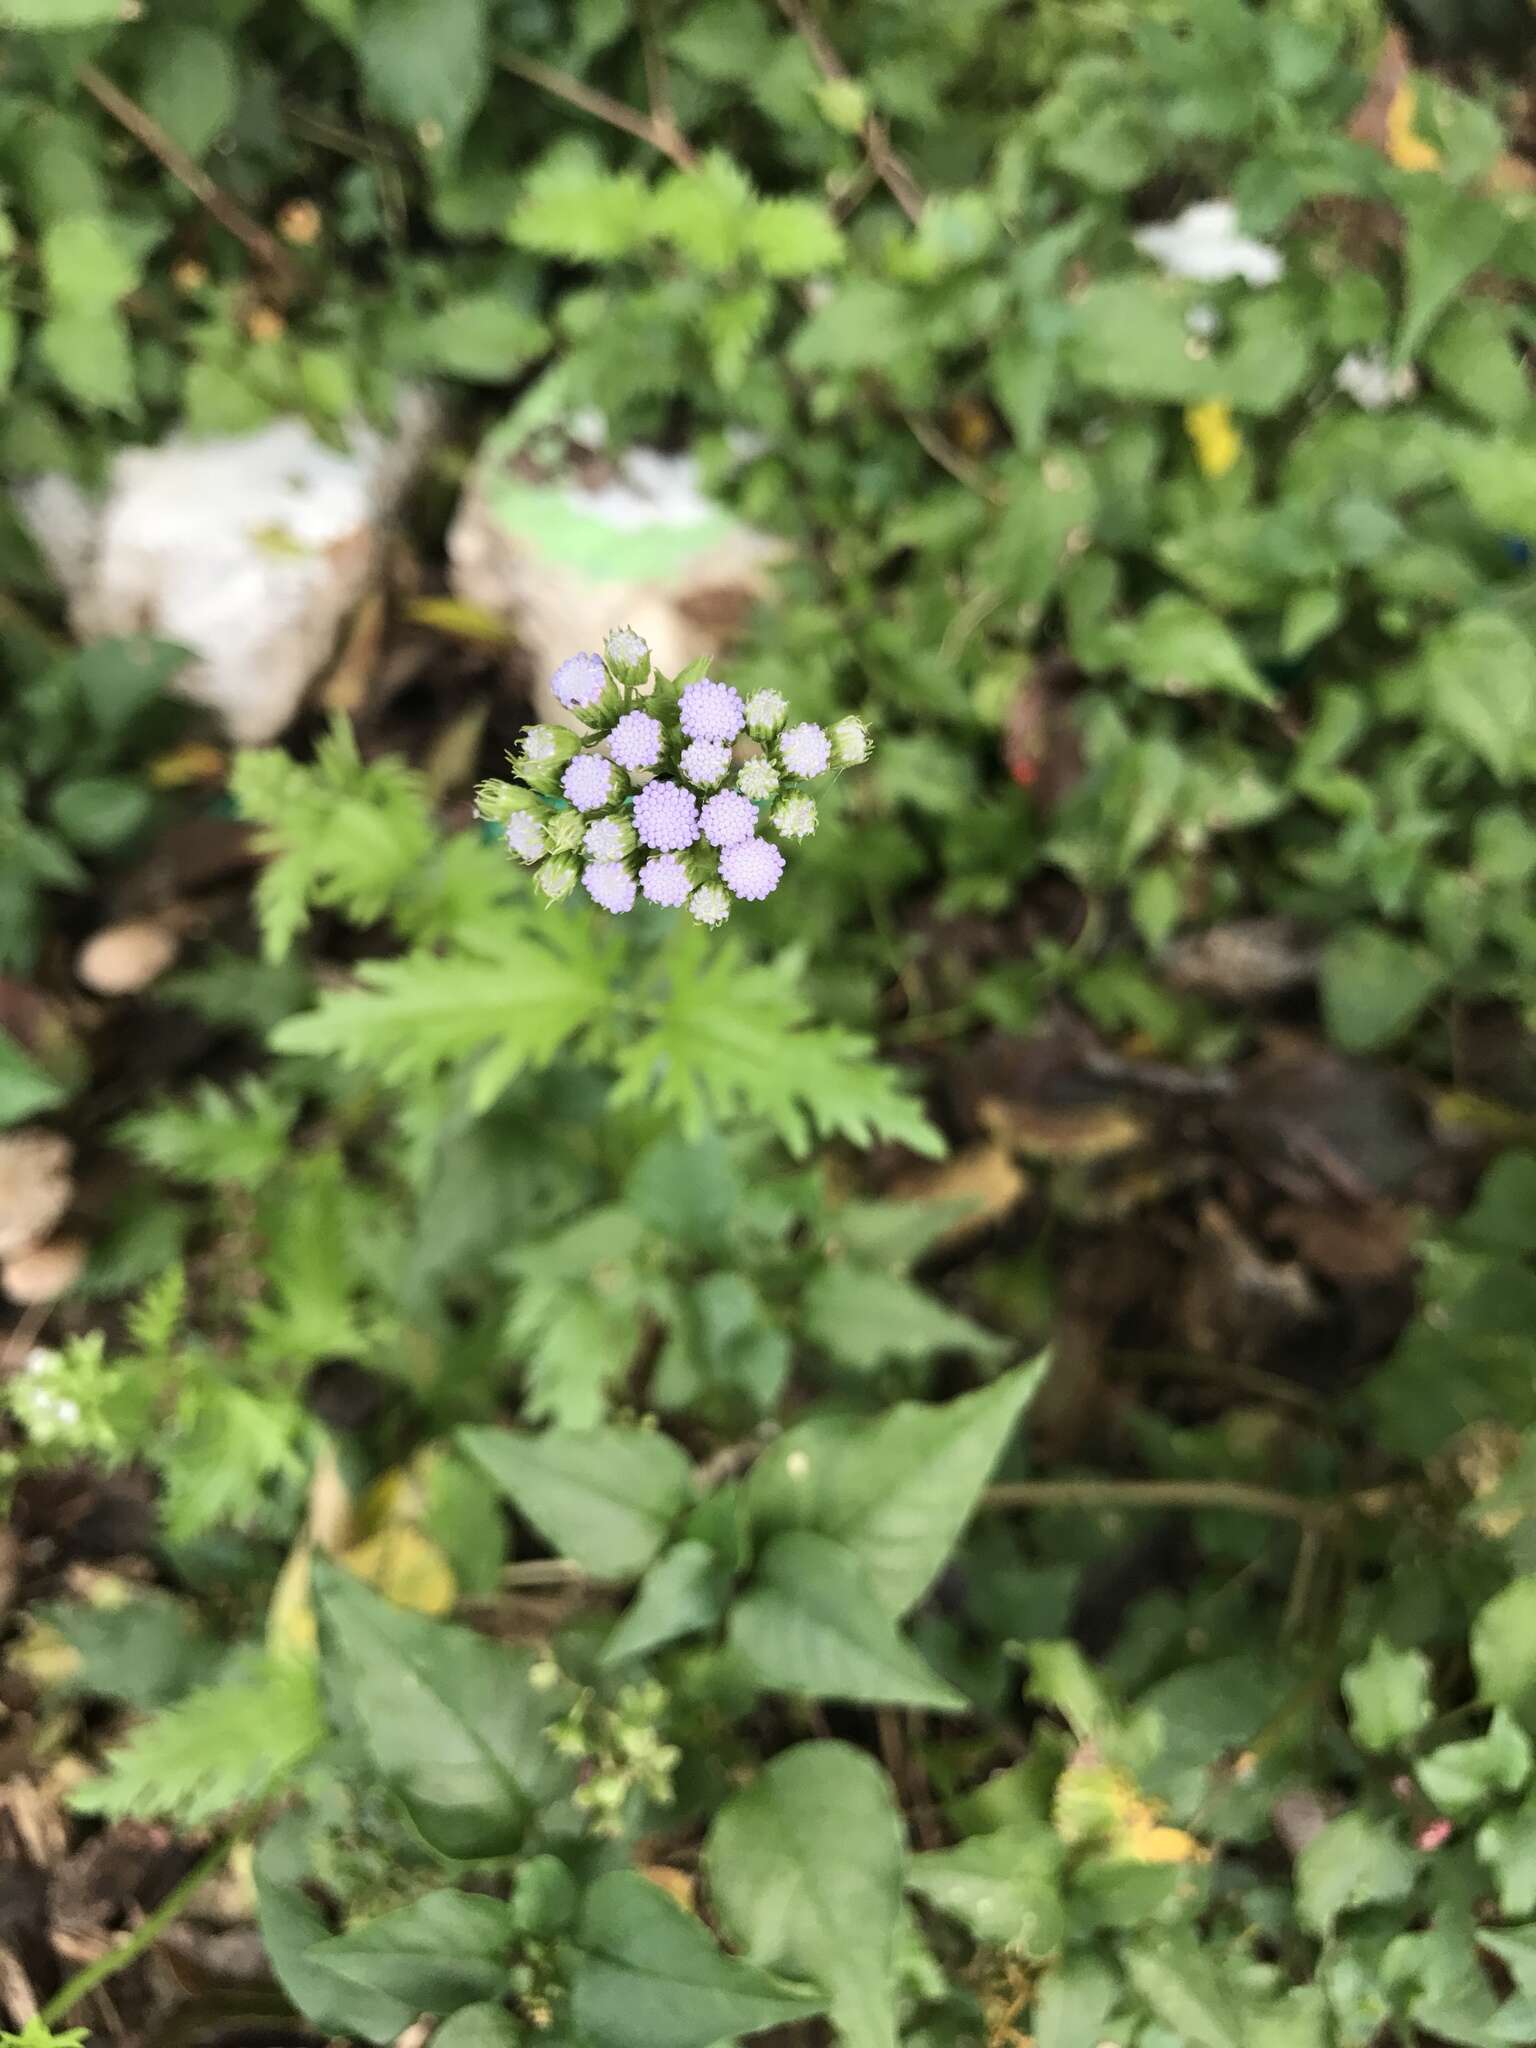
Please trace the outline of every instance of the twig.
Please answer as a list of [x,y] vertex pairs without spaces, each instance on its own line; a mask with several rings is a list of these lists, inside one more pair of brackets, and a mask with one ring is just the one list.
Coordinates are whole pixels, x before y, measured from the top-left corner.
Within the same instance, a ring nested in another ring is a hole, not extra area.
[[1004,504],[1006,495],[981,467],[970,460],[930,421],[903,407],[900,416],[926,454],[956,480],[993,504]]
[[291,295],[301,283],[300,272],[278,240],[256,220],[156,123],[150,115],[91,63],[81,64],[76,75],[83,88],[178,180],[221,225],[282,282],[284,290]]
[[693,155],[677,122],[672,102],[668,69],[664,50],[656,34],[655,6],[647,6],[642,43],[650,116],[657,135],[667,137],[693,161]]
[[1230,1510],[1295,1521],[1312,1528],[1338,1518],[1343,1503],[1334,1499],[1304,1497],[1242,1482],[1204,1479],[1134,1480],[1088,1478],[1013,1482],[990,1487],[983,1496],[983,1505],[998,1510],[1082,1508]]
[[[926,197],[907,165],[892,145],[886,128],[876,115],[867,115],[859,134],[870,161],[880,179],[911,223],[918,224]],[[777,0],[781,11],[806,45],[818,69],[829,81],[846,82],[850,76],[831,44],[799,0]]]
[[623,102],[521,52],[498,52],[497,61],[504,69],[658,150],[681,169],[693,169],[698,159],[668,114],[662,119],[644,115]]
[[510,1563],[504,1567],[500,1576],[501,1585],[508,1589],[602,1583],[573,1560],[553,1557]]
[[124,1942],[71,1976],[38,2015],[45,2028],[53,2026],[102,1983],[125,1968],[149,1949],[168,1925],[179,1916],[202,1886],[221,1868],[242,1836],[237,1831],[210,1849]]

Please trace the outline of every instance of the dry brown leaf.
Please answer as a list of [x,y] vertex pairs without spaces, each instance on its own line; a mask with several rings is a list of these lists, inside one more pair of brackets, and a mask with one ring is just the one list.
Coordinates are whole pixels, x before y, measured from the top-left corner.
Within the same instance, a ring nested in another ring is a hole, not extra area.
[[363,598],[351,620],[334,663],[316,690],[316,702],[325,710],[354,715],[368,702],[370,688],[383,645],[387,613],[387,593],[376,587]]
[[1382,1282],[1402,1275],[1411,1265],[1420,1221],[1415,1211],[1387,1203],[1374,1203],[1365,1207],[1309,1205],[1290,1203],[1280,1205],[1268,1218],[1269,1230],[1293,1245],[1306,1265],[1343,1284]]
[[979,1142],[937,1164],[921,1166],[897,1179],[888,1190],[890,1198],[938,1202],[967,1201],[972,1207],[948,1225],[934,1241],[935,1248],[951,1249],[989,1230],[1027,1196],[1031,1187],[1030,1177],[999,1144]]
[[1111,1101],[1077,1105],[1050,1105],[1000,1097],[987,1097],[978,1104],[978,1118],[983,1128],[1000,1144],[1018,1153],[1056,1163],[1093,1161],[1128,1151],[1147,1141],[1152,1129],[1148,1121],[1123,1104]]

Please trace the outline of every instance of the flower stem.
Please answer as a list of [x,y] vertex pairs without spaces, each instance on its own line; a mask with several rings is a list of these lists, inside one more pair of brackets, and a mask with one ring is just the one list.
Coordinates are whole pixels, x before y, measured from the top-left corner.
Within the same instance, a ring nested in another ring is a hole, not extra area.
[[1225,1509],[1312,1524],[1328,1521],[1338,1514],[1341,1503],[1327,1498],[1308,1498],[1242,1482],[1198,1479],[1132,1480],[1089,1478],[1027,1481],[994,1485],[983,1496],[984,1505],[992,1509],[1065,1508],[1160,1509],[1164,1508]]
[[238,1831],[210,1848],[166,1897],[121,1944],[71,1976],[38,2015],[44,2026],[52,2027],[100,1984],[127,1967],[152,1946],[166,1927],[180,1915],[203,1885],[221,1868],[242,1836]]

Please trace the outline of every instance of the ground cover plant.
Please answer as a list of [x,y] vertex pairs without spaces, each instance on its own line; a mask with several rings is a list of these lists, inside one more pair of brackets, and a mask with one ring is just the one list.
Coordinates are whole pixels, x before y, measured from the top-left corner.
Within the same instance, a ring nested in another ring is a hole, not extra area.
[[[0,161],[5,474],[99,477],[122,444],[299,414],[328,436],[428,379],[443,421],[363,675],[349,650],[282,745],[232,752],[169,695],[184,654],[151,638],[74,649],[18,514],[2,515],[0,1179],[50,1191],[47,1221],[88,1247],[61,1296],[5,1266],[0,1831],[0,2041],[707,2048],[743,2038],[853,2048],[1343,2048],[1536,2039],[1536,824],[1535,448],[1529,370],[1536,240],[1523,8],[1185,0],[830,6],[788,1],[244,0],[8,0]],[[786,545],[771,588],[715,655],[665,676],[626,617],[555,672],[551,723],[480,613],[442,590],[446,507],[482,437],[521,479],[557,477],[596,414],[609,447],[688,451],[722,501]],[[99,922],[155,907],[189,937],[179,968],[120,997],[82,997],[71,950]]]

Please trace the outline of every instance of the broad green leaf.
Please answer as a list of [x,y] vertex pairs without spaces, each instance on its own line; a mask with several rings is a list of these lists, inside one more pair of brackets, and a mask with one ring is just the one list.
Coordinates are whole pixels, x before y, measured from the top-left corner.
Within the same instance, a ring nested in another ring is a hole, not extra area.
[[1267,706],[1275,702],[1274,692],[1262,680],[1237,638],[1214,611],[1178,593],[1167,592],[1154,599],[1135,622],[1123,629],[1123,662],[1133,679],[1143,687],[1174,696],[1200,695],[1211,690],[1236,695]]
[[253,1872],[258,1921],[266,1953],[279,1984],[301,2013],[324,2031],[358,2037],[381,2047],[396,2040],[417,2016],[417,2006],[337,1972],[314,1953],[331,1933],[324,1916],[302,1885],[303,1865],[288,1869],[280,1843],[270,1836],[256,1855]]
[[414,344],[424,366],[472,381],[494,383],[509,380],[547,346],[548,334],[543,322],[498,291],[469,293],[450,301],[422,324]]
[[1185,319],[1187,294],[1152,278],[1110,278],[1091,284],[1071,302],[1073,323],[1068,344],[1070,366],[1080,384],[1123,398],[1192,403],[1208,396],[1205,364],[1191,354]]
[[925,1360],[946,1352],[993,1358],[1006,1349],[1004,1342],[899,1275],[854,1259],[835,1259],[822,1264],[804,1293],[802,1304],[805,1334],[839,1363],[859,1372],[873,1372],[887,1363]]
[[1443,1745],[1418,1761],[1415,1772],[1425,1793],[1440,1809],[1458,1814],[1485,1804],[1494,1794],[1519,1792],[1530,1777],[1534,1757],[1530,1739],[1503,1707],[1495,1710],[1489,1730],[1481,1737]]
[[863,1423],[817,1418],[788,1431],[758,1460],[747,1481],[747,1507],[755,1528],[766,1532],[808,1528],[831,1538],[862,1561],[881,1608],[898,1618],[916,1603],[950,1555],[985,1483],[1044,1374],[1046,1361],[1040,1359],[969,1395],[943,1404],[897,1403],[880,1418]]
[[479,2004],[461,2008],[432,2037],[432,2048],[530,2048],[539,2036],[520,2026],[501,2004]]
[[123,237],[109,218],[78,213],[53,222],[42,235],[40,253],[52,303],[57,312],[103,314],[137,285],[140,271],[125,249]]
[[435,139],[455,145],[481,106],[490,78],[486,0],[369,0],[361,16],[355,46],[366,93],[380,113],[412,129],[429,148]]
[[890,1614],[877,1597],[865,1567],[853,1552],[824,1536],[803,1530],[775,1535],[760,1555],[752,1581],[733,1603],[728,1620],[728,1638],[764,1686],[793,1693],[873,1704],[901,1704],[964,1712],[966,1698],[940,1679],[897,1632]]
[[605,1428],[580,1432],[549,1430],[537,1435],[499,1429],[473,1428],[460,1432],[460,1444],[515,1506],[560,1552],[600,1579],[625,1580],[643,1573],[664,1546],[669,1530],[694,1498],[690,1463],[678,1444],[656,1430]]
[[1513,347],[1508,310],[1490,300],[1470,299],[1452,306],[1442,318],[1425,352],[1425,360],[1435,380],[1469,409],[1491,423],[1508,427],[1520,423],[1527,415],[1531,401],[1530,387]]
[[1066,1925],[1059,1888],[1063,1850],[1057,1836],[1042,1827],[1016,1826],[970,1837],[952,1848],[930,1851],[911,1860],[906,1883],[936,1908],[962,1922],[982,1942],[1038,1961],[1060,1949]]
[[713,1626],[724,1612],[730,1576],[723,1562],[706,1543],[690,1540],[675,1545],[652,1564],[637,1589],[635,1598],[604,1644],[601,1661],[606,1665],[637,1657]]
[[0,0],[0,26],[36,31],[68,31],[120,23],[123,19],[122,0]]
[[534,1654],[395,1607],[351,1576],[322,1562],[314,1572],[327,1678],[334,1682],[376,1769],[427,1842],[441,1854],[455,1859],[505,1855],[517,1850],[533,1816],[566,1790],[572,1767],[557,1756],[543,1731],[566,1704],[561,1688],[537,1691],[529,1680]]
[[1509,220],[1499,204],[1421,174],[1407,180],[1405,258],[1407,284],[1402,322],[1395,349],[1398,361],[1411,361],[1440,316],[1469,277],[1491,259],[1509,230]]
[[1536,447],[1527,446],[1509,437],[1468,438],[1458,451],[1455,462],[1455,479],[1473,514],[1493,531],[1518,536],[1536,533]]
[[55,1079],[29,1057],[10,1034],[0,1028],[0,1129],[13,1126],[56,1106],[64,1099],[66,1091]]
[[74,778],[56,785],[49,799],[50,820],[77,849],[87,853],[108,852],[120,847],[144,826],[152,806],[151,792],[141,783],[123,777],[97,776]]
[[370,1991],[400,1999],[414,2011],[445,2015],[464,2005],[496,1998],[506,1985],[512,1932],[505,1903],[495,1899],[446,1889],[429,1893],[406,1906],[321,1941],[308,1952],[308,1960]]
[[1442,728],[1460,738],[1501,781],[1514,781],[1536,737],[1536,648],[1509,616],[1487,610],[1467,613],[1427,639],[1417,671],[1429,717]]
[[1526,1575],[1512,1581],[1484,1604],[1471,1625],[1470,1648],[1481,1697],[1491,1704],[1513,1707],[1522,1706],[1536,1689],[1536,1575]]
[[1363,1748],[1377,1753],[1399,1748],[1428,1723],[1432,1713],[1429,1660],[1419,1650],[1394,1650],[1384,1638],[1376,1637],[1366,1658],[1344,1671],[1341,1686],[1349,1706],[1351,1731]]
[[1184,2048],[1233,2048],[1241,2022],[1229,1987],[1223,1980],[1212,1953],[1185,1929],[1150,1940],[1130,1943],[1121,1951],[1126,1972],[1139,1995]]
[[1501,1911],[1507,1918],[1518,1919],[1536,1912],[1536,1799],[1529,1794],[1518,1808],[1492,1816],[1478,1831],[1475,1849],[1497,1887]]
[[1093,1955],[1071,1955],[1050,1968],[1040,1985],[1031,2016],[1036,2048],[1098,2048],[1107,2037],[1106,2022],[1121,1996],[1118,1976]]
[[802,1743],[780,1754],[719,1809],[706,1840],[703,1861],[711,1898],[728,1935],[763,1967],[813,1983],[824,1993],[838,2037],[849,2048],[895,2048],[896,2029],[894,1956],[901,1897],[903,1826],[888,1777],[868,1754],[839,1741]]
[[0,308],[0,397],[8,392],[12,384],[19,348],[21,330],[19,318],[11,308]]
[[1296,1899],[1298,1915],[1304,1925],[1320,1935],[1330,1935],[1340,1915],[1369,1905],[1404,1900],[1412,1890],[1418,1868],[1417,1860],[1388,1824],[1353,1810],[1328,1823],[1302,1850],[1296,1862]]
[[145,109],[191,157],[200,158],[234,116],[238,99],[238,72],[232,44],[210,28],[167,21],[146,38],[142,93]]
[[647,1880],[634,1872],[614,1871],[596,1880],[586,1895],[568,1972],[572,2022],[584,2048],[708,2048],[764,2028],[790,2024],[822,2011],[825,2003],[722,1951],[706,1928]]
[[1424,948],[1373,926],[1359,926],[1339,934],[1330,942],[1323,955],[1320,986],[1324,1018],[1330,1039],[1343,1050],[1357,1053],[1375,1051],[1396,1041],[1417,1019],[1445,983],[1445,968]]
[[108,307],[96,309],[71,309],[51,315],[37,329],[36,344],[42,360],[69,396],[88,408],[104,408],[127,416],[138,409],[132,351],[126,323]]

